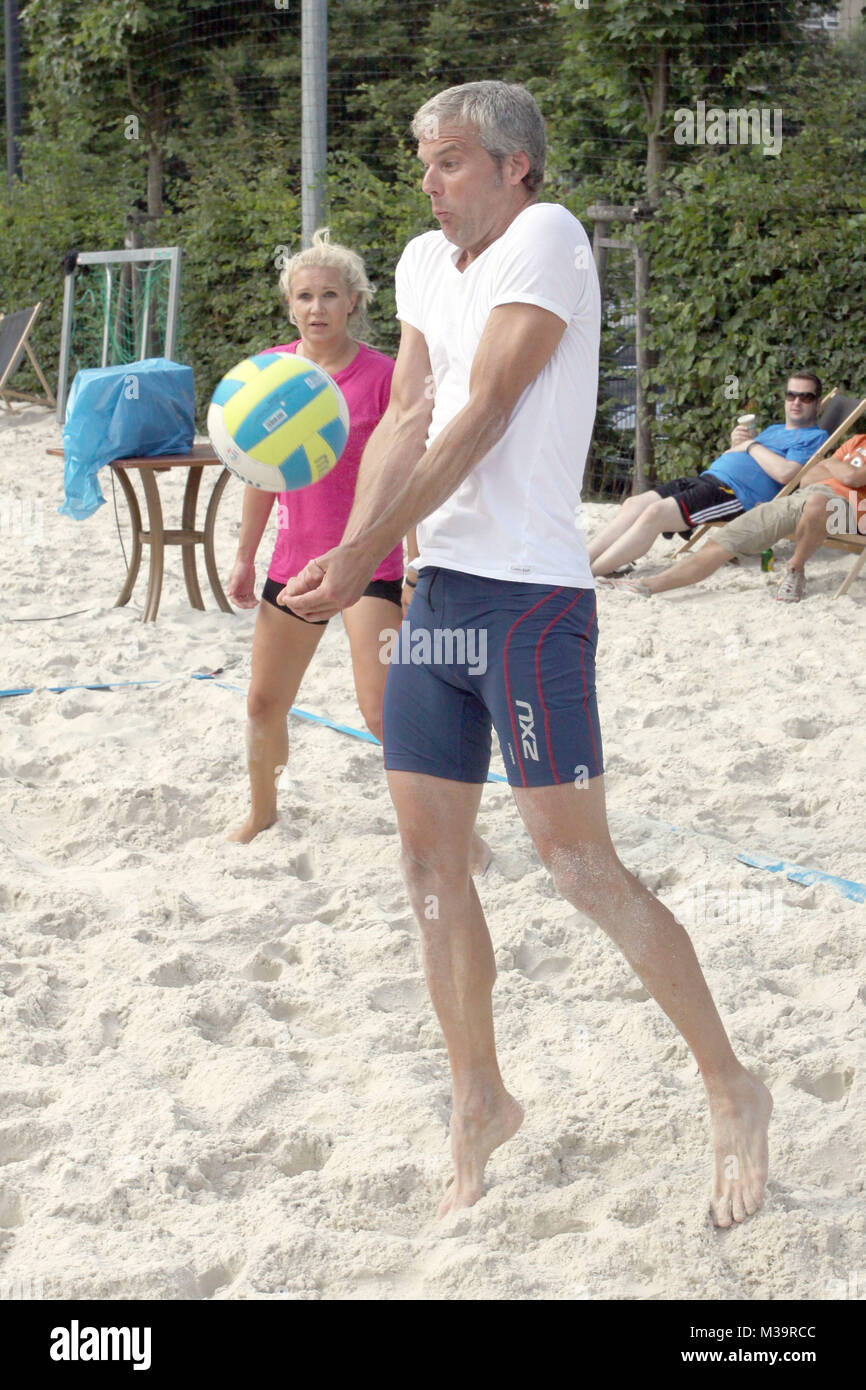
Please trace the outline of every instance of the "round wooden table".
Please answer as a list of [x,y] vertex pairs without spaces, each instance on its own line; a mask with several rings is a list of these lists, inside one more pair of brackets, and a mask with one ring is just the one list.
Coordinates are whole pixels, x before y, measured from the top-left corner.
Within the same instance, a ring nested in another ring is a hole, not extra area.
[[[137,579],[144,545],[150,546],[148,582],[142,622],[155,621],[158,613],[164,568],[164,552],[167,545],[183,546],[182,560],[185,584],[191,607],[204,610],[195,561],[195,546],[203,546],[206,570],[211,589],[220,608],[225,612],[233,611],[220,582],[214,553],[214,531],[218,506],[230,474],[209,444],[194,444],[189,453],[115,459],[109,464],[120,483],[129,508],[132,530],[132,550],[124,583],[114,606],[122,606],[129,602]],[[180,529],[166,529],[155,474],[184,466],[188,471],[183,500]],[[212,465],[220,469],[206,508],[203,530],[196,530],[196,509],[203,469]],[[134,469],[140,475],[146,503],[149,529],[144,531],[137,495],[128,474]],[[49,448],[48,453],[63,457],[63,449]]]

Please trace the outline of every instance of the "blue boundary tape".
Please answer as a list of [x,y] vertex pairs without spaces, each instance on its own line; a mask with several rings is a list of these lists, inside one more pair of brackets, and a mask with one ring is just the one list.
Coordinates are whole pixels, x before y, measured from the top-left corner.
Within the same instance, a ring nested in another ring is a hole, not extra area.
[[[151,679],[147,680],[73,684],[56,686],[11,688],[0,691],[0,698],[26,695],[40,691],[59,693],[74,690],[108,691],[120,688],[166,684],[167,680]],[[366,730],[359,730],[295,706],[291,706],[290,713],[301,719],[319,724],[377,746],[381,746],[376,738]],[[225,689],[245,694],[243,687],[216,679],[216,673],[200,673],[192,673],[191,679],[210,682]],[[507,784],[507,778],[490,773],[487,780]]]
[[736,857],[740,861],[749,866],[776,873],[783,873],[789,880],[808,886],[817,883],[827,883],[834,887],[842,896],[857,902],[866,902],[866,885],[818,870],[810,869],[787,860],[772,855],[738,852]]
[[[827,883],[843,896],[859,903],[866,902],[866,884],[806,867],[773,855],[758,853],[737,852],[736,858],[745,865],[774,873],[783,873],[789,880],[808,886],[817,883]],[[61,693],[72,690],[106,691],[127,687],[153,686],[167,683],[166,679],[145,680],[41,687],[25,687],[0,690],[0,698],[26,695],[38,691]],[[321,725],[379,747],[379,741],[367,731],[359,730],[292,705],[290,713],[301,719]],[[192,673],[191,679],[210,682],[232,692],[245,693],[245,688],[216,679],[219,672],[205,673]],[[684,833],[693,837],[695,832],[657,822],[660,826],[674,833]],[[499,774],[489,773],[486,781],[507,785],[507,779]]]
[[[324,716],[320,716],[296,706],[291,706],[290,713],[302,719],[317,723],[372,744],[377,747],[382,746],[379,742],[369,731],[356,729],[331,720]],[[242,687],[217,680],[213,674],[197,673],[191,678],[199,680],[208,680],[224,689],[245,693]],[[497,774],[489,773],[487,780],[507,784],[507,778]]]
[[[290,713],[300,718],[326,726],[336,731],[350,735],[379,747],[381,743],[368,731],[355,729],[292,705]],[[195,673],[192,678],[198,680],[208,680],[222,688],[242,693],[246,693],[242,687],[218,680],[214,675],[203,673]]]

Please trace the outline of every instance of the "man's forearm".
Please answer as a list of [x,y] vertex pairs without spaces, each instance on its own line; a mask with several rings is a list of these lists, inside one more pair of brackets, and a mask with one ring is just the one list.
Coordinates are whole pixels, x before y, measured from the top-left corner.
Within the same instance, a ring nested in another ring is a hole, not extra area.
[[428,415],[395,419],[386,412],[371,435],[362,455],[353,503],[342,538],[343,544],[356,540],[380,517],[402,488],[413,468],[424,453],[428,423]]
[[831,457],[823,460],[816,472],[820,476],[821,471],[825,469],[828,474],[848,488],[858,488],[866,486],[866,469],[856,468],[850,464]]
[[776,481],[783,484],[788,482],[796,473],[801,465],[795,464],[783,456],[778,454],[759,443],[754,443],[748,450],[751,458],[772,478]]
[[[388,553],[417,522],[424,519],[450,496],[474,467],[504,434],[511,413],[487,399],[472,400],[454,417],[406,475],[399,476],[390,451],[380,476],[389,480],[390,490],[375,487],[376,509],[367,503],[349,518],[353,528],[351,536],[347,525],[343,543],[353,543],[379,559]],[[366,525],[359,525],[362,515]]]

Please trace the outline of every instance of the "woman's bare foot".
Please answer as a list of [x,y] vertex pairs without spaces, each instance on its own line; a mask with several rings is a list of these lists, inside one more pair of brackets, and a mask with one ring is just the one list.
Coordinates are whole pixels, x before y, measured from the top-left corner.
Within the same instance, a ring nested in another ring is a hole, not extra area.
[[744,1070],[740,1078],[725,1088],[708,1086],[714,1153],[714,1177],[710,1206],[715,1226],[726,1228],[754,1213],[761,1204],[768,1168],[768,1125],[773,1106],[771,1094],[759,1079]]
[[451,1122],[451,1146],[455,1172],[438,1212],[439,1218],[458,1208],[472,1206],[482,1194],[484,1168],[492,1151],[515,1134],[523,1121],[523,1111],[519,1103],[502,1088],[495,1093],[489,1093],[471,1104],[454,1111]]
[[482,876],[486,871],[492,859],[492,850],[485,840],[480,837],[477,832],[473,832],[473,837],[470,855],[470,875],[475,876]]
[[276,823],[277,817],[276,811],[271,818],[263,820],[256,820],[251,813],[243,824],[229,834],[227,838],[230,842],[248,843],[260,833]]

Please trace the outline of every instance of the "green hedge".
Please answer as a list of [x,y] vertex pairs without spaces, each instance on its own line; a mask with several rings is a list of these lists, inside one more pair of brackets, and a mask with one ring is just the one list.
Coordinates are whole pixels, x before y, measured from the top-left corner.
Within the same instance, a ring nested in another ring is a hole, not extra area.
[[[663,408],[655,427],[659,476],[694,470],[724,447],[732,418],[752,398],[762,421],[781,418],[780,387],[784,373],[796,365],[814,367],[829,385],[866,392],[866,337],[862,293],[866,277],[866,89],[863,44],[838,49],[817,76],[800,78],[785,110],[785,141],[777,158],[758,148],[695,148],[689,162],[670,169],[665,199],[645,229],[652,260],[651,322],[658,363],[652,378]],[[195,368],[199,425],[213,387],[227,368],[250,352],[293,335],[277,291],[277,248],[299,249],[300,205],[297,181],[288,176],[280,144],[275,138],[256,150],[257,165],[229,158],[217,143],[197,168],[195,182],[171,183],[158,241],[183,246],[182,357]],[[141,150],[110,160],[84,125],[72,118],[50,138],[30,139],[24,149],[24,184],[0,193],[0,309],[7,312],[42,298],[33,344],[49,378],[56,379],[63,283],[61,259],[68,248],[104,249],[122,246],[126,214],[141,186]],[[392,269],[407,239],[431,225],[428,200],[421,193],[417,161],[408,145],[399,149],[392,171],[383,176],[349,150],[333,154],[329,162],[327,194],[332,235],[361,252],[378,291],[373,307],[371,340],[386,351],[396,350]],[[595,171],[590,179],[552,188],[580,216],[601,187]],[[596,447],[617,451],[614,435],[600,421]]]
[[[63,255],[69,250],[122,248],[126,214],[135,196],[133,182],[124,168],[111,175],[99,153],[88,150],[87,131],[71,120],[62,139],[33,138],[24,144],[22,163],[24,181],[0,192],[0,312],[9,313],[39,301],[43,304],[30,337],[34,351],[52,387],[56,386],[64,286]],[[43,391],[26,357],[14,377],[14,389]]]

